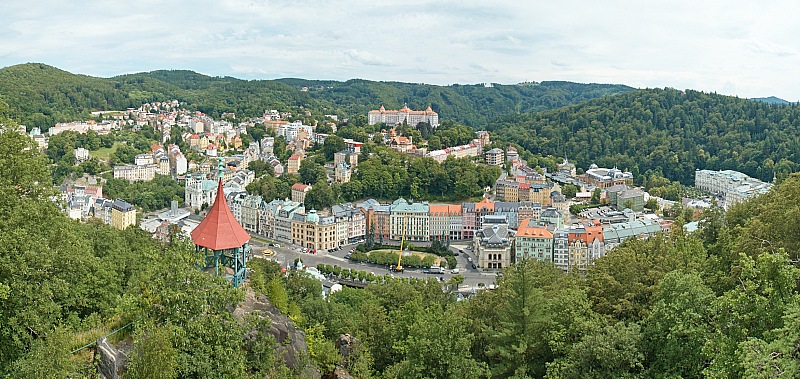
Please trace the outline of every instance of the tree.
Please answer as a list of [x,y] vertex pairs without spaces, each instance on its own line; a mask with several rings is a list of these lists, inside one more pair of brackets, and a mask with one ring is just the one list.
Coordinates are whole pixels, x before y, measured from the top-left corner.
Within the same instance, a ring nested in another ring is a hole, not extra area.
[[334,198],[332,189],[325,181],[320,181],[313,185],[311,190],[306,195],[304,203],[307,209],[324,209],[333,205],[335,199]]
[[312,159],[304,159],[301,163],[298,173],[299,173],[301,182],[309,184],[318,182],[323,181],[327,182],[327,177],[325,169],[323,166],[317,163]]
[[177,351],[173,348],[171,340],[172,332],[164,328],[157,327],[153,325],[149,325],[136,335],[133,352],[130,356],[128,368],[125,377],[136,379],[140,378],[144,379],[157,378],[169,379],[178,377]]
[[593,204],[599,204],[602,191],[600,188],[595,188],[590,199],[590,203]]
[[248,169],[254,172],[256,178],[259,178],[264,175],[270,175],[270,176],[274,175],[273,167],[265,161],[259,160],[255,160],[248,163]]
[[579,341],[571,346],[566,356],[558,358],[551,363],[547,365],[547,378],[578,378],[582,377],[605,378],[639,378],[644,367],[644,355],[638,348],[641,336],[638,324],[628,324],[620,323],[593,328]]
[[708,364],[702,354],[703,346],[710,336],[711,330],[709,305],[716,299],[713,291],[705,285],[698,272],[686,272],[678,270],[666,274],[660,282],[656,297],[657,301],[651,313],[643,322],[643,343],[648,359],[648,370],[654,373],[665,374],[677,377],[701,377],[703,368]]
[[325,140],[325,142],[322,147],[323,153],[327,161],[332,161],[334,158],[334,154],[341,151],[346,149],[346,145],[343,138],[336,135],[329,135]]
[[575,197],[579,189],[579,187],[573,184],[565,184],[560,188],[562,189],[562,193],[566,198],[570,199]]
[[[407,378],[480,378],[488,376],[488,368],[485,363],[478,362],[469,354],[469,349],[472,344],[473,336],[464,329],[464,320],[453,312],[446,312],[442,308],[434,307],[418,312],[410,317],[414,319],[414,327],[410,329],[406,338],[400,342],[400,351],[405,353],[404,359],[396,365],[386,370],[392,373],[394,377]],[[449,337],[443,338],[436,338],[440,335]]]
[[644,206],[645,209],[648,209],[654,212],[658,210],[658,203],[656,199],[652,197],[648,199]]

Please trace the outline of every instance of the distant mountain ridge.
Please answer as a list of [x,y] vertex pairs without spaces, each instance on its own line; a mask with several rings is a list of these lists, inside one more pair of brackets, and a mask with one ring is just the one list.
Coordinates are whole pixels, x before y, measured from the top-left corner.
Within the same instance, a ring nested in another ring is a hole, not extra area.
[[388,109],[401,107],[405,104],[414,109],[423,109],[429,105],[440,114],[441,119],[449,119],[475,127],[483,127],[495,118],[510,114],[533,112],[560,107],[599,97],[632,91],[632,86],[559,82],[526,83],[519,85],[456,85],[444,86],[395,82],[380,82],[358,79],[342,82],[299,79],[257,80],[245,80],[229,77],[213,77],[186,70],[161,70],[103,78],[73,74],[42,63],[27,63],[0,69],[0,98],[10,106],[14,116],[29,127],[37,126],[45,130],[57,122],[89,117],[90,111],[120,109],[139,106],[143,103],[176,99],[186,103],[189,107],[216,117],[225,112],[234,112],[239,117],[259,116],[267,109],[291,110],[301,118],[308,112],[315,116],[334,114],[345,117],[366,116],[367,111],[383,106]]
[[783,99],[774,96],[770,96],[768,97],[754,98],[750,99],[750,100],[762,102],[770,104],[783,105],[787,105],[792,104],[792,103]]

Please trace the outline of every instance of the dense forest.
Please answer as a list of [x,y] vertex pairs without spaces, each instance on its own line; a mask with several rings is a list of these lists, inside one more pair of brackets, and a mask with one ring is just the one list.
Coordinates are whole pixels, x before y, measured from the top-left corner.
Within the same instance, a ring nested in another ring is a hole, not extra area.
[[[12,115],[30,128],[36,126],[45,131],[55,123],[87,118],[92,110],[122,110],[149,102],[177,99],[186,104],[187,108],[199,110],[217,118],[224,112],[234,112],[239,118],[261,116],[266,109],[290,110],[298,119],[323,119],[326,114],[351,117],[356,124],[365,124],[367,111],[382,106],[400,108],[405,102],[410,106],[423,109],[430,104],[442,117],[476,127],[482,126],[494,117],[507,114],[555,108],[606,95],[629,91],[630,87],[617,85],[583,84],[563,82],[486,87],[482,86],[442,86],[359,80],[343,82],[316,82],[297,79],[269,80],[243,80],[230,77],[212,77],[185,70],[165,70],[103,78],[77,75],[43,64],[30,63],[0,68],[0,95],[11,108]],[[309,91],[303,91],[302,86],[313,86]]]
[[[483,291],[469,300],[457,301],[454,290],[457,283],[376,277],[365,289],[345,289],[324,300],[319,282],[299,274],[282,275],[278,266],[265,261],[253,260],[249,288],[265,295],[306,333],[310,362],[326,375],[340,364],[359,378],[677,378],[756,378],[800,375],[797,362],[800,316],[799,270],[794,264],[800,244],[791,216],[800,213],[800,175],[790,175],[769,194],[734,206],[727,214],[715,209],[705,214],[699,232],[684,235],[680,219],[674,232],[643,241],[629,240],[595,262],[585,277],[565,275],[551,264],[527,260],[505,269],[496,289]],[[230,307],[244,297],[244,291],[195,269],[190,242],[176,237],[164,245],[135,228],[121,232],[99,223],[82,224],[67,218],[52,201],[47,158],[33,147],[33,142],[10,129],[0,134],[0,290],[0,375],[15,378],[87,377],[95,370],[89,350],[79,348],[121,326],[128,327],[116,337],[134,344],[127,378],[152,377],[153,373],[170,378],[279,378],[304,377],[305,373],[288,369],[273,353],[282,342],[252,331],[268,326],[257,318],[236,319]],[[332,341],[347,332],[359,341],[346,359],[339,354]]]
[[665,177],[688,185],[693,183],[695,169],[736,170],[766,181],[771,181],[774,174],[780,179],[800,169],[800,105],[778,105],[688,90],[662,89],[647,89],[591,100],[577,105],[531,114],[506,116],[488,126],[496,138],[518,144],[532,152],[543,155],[566,156],[580,167],[589,167],[593,162],[602,167],[616,167],[632,171],[635,176],[658,170]]
[[404,104],[413,109],[424,109],[429,105],[439,113],[440,119],[452,120],[474,127],[482,127],[499,116],[553,109],[595,98],[630,91],[634,88],[621,85],[591,84],[583,84],[567,82],[556,82],[528,83],[512,85],[493,84],[489,87],[482,84],[441,86],[395,82],[378,82],[356,79],[344,82],[295,79],[282,79],[278,81],[296,88],[306,88],[309,95],[316,99],[336,104],[344,114],[353,115],[365,114],[381,105],[388,109],[400,109]]

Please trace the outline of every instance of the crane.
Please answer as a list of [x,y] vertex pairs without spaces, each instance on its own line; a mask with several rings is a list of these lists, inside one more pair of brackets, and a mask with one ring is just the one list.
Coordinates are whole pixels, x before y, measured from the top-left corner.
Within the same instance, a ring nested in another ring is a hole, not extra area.
[[407,219],[407,215],[406,214],[403,218],[403,229],[401,235],[401,241],[398,259],[398,263],[397,264],[392,270],[396,272],[404,272],[404,269],[401,264],[402,257],[403,253],[403,248],[405,236]]

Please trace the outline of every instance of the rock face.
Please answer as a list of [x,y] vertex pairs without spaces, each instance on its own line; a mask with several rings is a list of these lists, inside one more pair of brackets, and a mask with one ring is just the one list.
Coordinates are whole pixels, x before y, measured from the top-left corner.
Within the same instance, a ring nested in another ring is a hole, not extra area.
[[[308,355],[308,349],[305,340],[305,335],[303,331],[296,328],[291,320],[270,303],[264,295],[256,296],[253,290],[248,287],[245,300],[239,303],[233,313],[234,316],[241,321],[245,320],[245,316],[250,315],[257,311],[261,317],[271,319],[271,326],[268,333],[274,336],[278,344],[276,351],[276,356],[283,360],[289,368],[295,370],[303,363],[301,357]],[[256,338],[257,334],[263,331],[255,329],[250,331],[244,336],[245,340]],[[318,370],[315,377],[319,377]]]
[[98,369],[99,377],[105,379],[120,379],[122,374],[126,370],[128,358],[123,352],[118,350],[104,337],[97,341],[97,353],[99,357]]
[[359,342],[356,338],[348,334],[342,334],[337,340],[335,344],[340,353],[345,360],[353,353]]

